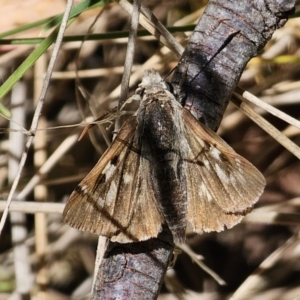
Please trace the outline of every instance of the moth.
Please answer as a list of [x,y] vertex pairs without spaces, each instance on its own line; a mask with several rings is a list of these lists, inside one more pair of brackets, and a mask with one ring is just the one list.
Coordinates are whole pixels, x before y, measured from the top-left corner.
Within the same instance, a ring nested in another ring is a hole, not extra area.
[[137,112],[124,123],[114,141],[87,176],[80,183],[70,196],[63,213],[63,220],[71,226],[81,230],[105,236],[115,242],[124,243],[141,241],[156,237],[162,229],[162,224],[166,224],[172,233],[175,243],[184,243],[186,228],[198,233],[214,231],[222,231],[225,227],[230,228],[239,222],[259,198],[265,186],[265,180],[262,174],[249,162],[238,154],[215,133],[194,118],[192,114],[180,104],[170,90],[168,85],[155,70],[145,72],[136,93],[141,99]]

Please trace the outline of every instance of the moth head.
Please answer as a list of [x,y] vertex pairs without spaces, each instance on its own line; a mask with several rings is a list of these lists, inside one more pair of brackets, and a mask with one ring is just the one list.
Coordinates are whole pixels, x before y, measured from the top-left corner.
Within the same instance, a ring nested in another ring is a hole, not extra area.
[[139,85],[135,93],[141,96],[145,94],[155,93],[155,92],[163,90],[167,90],[171,92],[172,92],[173,88],[171,84],[165,82],[159,74],[159,73],[152,69],[150,70],[145,70],[143,76],[142,81]]

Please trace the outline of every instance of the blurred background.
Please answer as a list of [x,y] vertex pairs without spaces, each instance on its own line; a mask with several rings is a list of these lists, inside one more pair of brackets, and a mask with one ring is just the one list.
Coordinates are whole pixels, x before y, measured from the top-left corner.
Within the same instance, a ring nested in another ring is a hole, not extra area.
[[[168,271],[159,299],[229,299],[236,291],[237,299],[295,299],[300,293],[300,239],[298,234],[300,221],[300,165],[298,159],[230,104],[225,114],[218,132],[235,150],[254,164],[266,177],[267,185],[264,193],[255,207],[256,217],[248,217],[240,224],[221,233],[187,234],[187,248],[178,256],[175,266]],[[123,34],[129,31],[130,17],[116,2],[82,12],[68,28],[65,35],[74,38],[64,42],[56,63],[42,113],[38,132],[27,159],[18,189],[18,193],[30,182],[53,153],[59,156],[57,163],[44,173],[41,180],[27,196],[26,202],[64,203],[77,184],[91,169],[112,140],[113,126],[107,124],[96,126],[80,141],[67,143],[68,139],[79,134],[84,127],[76,125],[89,116],[98,117],[117,106],[128,39]],[[77,231],[64,224],[59,213],[52,213],[33,214],[13,213],[6,224],[0,240],[0,299],[14,299],[17,273],[21,273],[31,282],[31,299],[89,299],[98,236]],[[262,52],[248,63],[239,83],[241,87],[296,119],[300,118],[300,18],[291,18],[286,25],[275,33]],[[25,74],[2,100],[0,123],[0,185],[2,210],[17,169],[27,137],[22,128],[29,129],[51,54],[51,46]],[[21,2],[17,0],[1,0],[0,35],[11,30],[16,31],[4,37],[14,42],[0,44],[0,76],[1,84],[14,72],[36,47],[35,39],[48,36],[53,29],[50,20],[23,31],[22,26],[64,13],[66,0],[29,0]],[[162,75],[168,74],[177,64],[177,56],[151,36],[137,37],[130,93],[134,92],[145,69],[154,68]],[[143,1],[166,27],[196,25],[208,1],[191,0],[163,1]],[[255,105],[255,110],[298,145],[300,144],[300,130],[269,114]],[[16,246],[21,240],[25,247],[23,269],[16,269]],[[173,33],[176,39],[185,46],[192,31],[186,26],[186,30]],[[197,264],[199,260],[220,277],[219,282]],[[89,35],[109,33],[91,41]],[[137,108],[134,103],[125,109],[133,111]],[[18,234],[14,237],[14,230],[21,230],[21,239]],[[8,132],[8,127],[15,131]]]

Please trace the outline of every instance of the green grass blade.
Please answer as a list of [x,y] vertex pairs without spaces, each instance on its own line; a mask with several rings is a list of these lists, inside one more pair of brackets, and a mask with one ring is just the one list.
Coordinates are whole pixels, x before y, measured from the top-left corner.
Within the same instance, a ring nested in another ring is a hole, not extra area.
[[[44,26],[42,30],[45,31],[53,27],[58,25],[61,22],[63,14],[59,14],[61,15],[49,17],[29,24],[26,24],[17,28],[4,32],[0,34],[0,39],[2,39],[9,36],[20,33],[24,31],[32,29],[41,25],[45,25]],[[98,7],[104,6],[105,4],[105,0],[85,0],[80,3],[72,8],[70,15],[70,19],[77,16],[84,11]]]
[[[41,43],[23,62],[11,75],[3,84],[0,88],[0,99],[1,99],[9,92],[12,87],[36,61],[55,41],[58,33],[58,29],[55,29],[48,37],[44,39]],[[74,20],[74,19],[70,19],[68,23],[68,27]]]
[[[86,41],[114,39],[128,37],[129,33],[128,31],[119,31],[117,32],[110,32],[98,34],[89,34],[88,36],[84,35],[79,35],[65,36],[63,40],[65,42],[83,41],[84,40]],[[4,39],[0,40],[0,45],[21,45],[40,44],[45,38],[21,38],[19,39]],[[187,26],[173,27],[166,28],[172,33],[176,32],[180,32],[193,31],[195,26],[196,25],[185,25]],[[137,35],[140,37],[145,36],[150,36],[151,34],[146,30],[139,30]]]
[[[43,39],[39,46],[34,50],[2,85],[0,88],[0,100],[10,91],[13,86],[35,62],[54,42],[56,40],[58,29],[55,29],[47,38]],[[69,22],[68,23],[68,27],[75,19],[75,17],[85,10],[93,8],[104,5],[108,3],[108,1],[102,0],[101,1],[97,0],[84,0],[79,4],[72,9]],[[51,27],[59,24],[62,18],[62,15],[59,16],[49,21],[49,19],[45,19],[39,22],[47,20],[48,24],[44,28],[51,25]],[[2,107],[5,116],[9,116],[9,111],[5,107]],[[2,36],[8,33],[6,31]],[[38,23],[36,22],[33,24],[35,25]],[[24,29],[24,26],[21,28]]]
[[50,21],[53,17],[48,17],[48,18],[41,20],[28,24],[22,25],[24,26],[19,26],[19,27],[5,32],[0,34],[0,39],[1,39],[8,36],[22,32],[39,26],[44,24]]
[[[114,1],[98,0],[85,0],[73,7],[70,13],[70,18],[76,17],[77,16],[83,12],[87,10],[103,6],[108,3]],[[44,26],[42,30],[45,31],[53,27],[58,25],[61,21],[63,16],[63,14],[61,14],[53,18]]]
[[0,115],[2,115],[7,118],[10,118],[11,117],[11,113],[10,112],[4,105],[0,103]]

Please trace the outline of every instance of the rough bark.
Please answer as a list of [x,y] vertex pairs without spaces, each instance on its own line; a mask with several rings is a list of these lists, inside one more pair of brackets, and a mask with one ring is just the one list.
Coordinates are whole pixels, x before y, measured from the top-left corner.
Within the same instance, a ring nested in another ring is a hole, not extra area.
[[184,102],[184,106],[190,109],[195,116],[213,130],[218,128],[230,97],[248,61],[260,51],[271,37],[274,31],[285,24],[289,15],[293,12],[295,1],[270,1],[254,0],[233,1],[211,0],[208,5],[201,19],[197,25],[174,73],[172,81]]
[[163,281],[165,273],[173,254],[174,245],[171,232],[166,228],[157,238],[138,243],[120,244],[110,242],[96,278],[92,295],[92,300],[101,299],[142,299],[147,300],[156,299]]
[[[231,95],[238,82],[244,68],[248,61],[260,51],[271,37],[274,31],[285,24],[289,15],[293,12],[295,1],[257,0],[253,1],[245,0],[238,1],[212,0],[208,5],[191,38],[172,78],[172,83],[179,94],[186,108],[190,109],[195,116],[213,130],[217,130]],[[92,299],[156,299],[174,249],[171,234],[167,228],[158,238],[139,243],[123,244],[110,243],[105,256],[102,262],[95,282]]]

